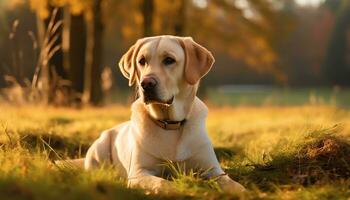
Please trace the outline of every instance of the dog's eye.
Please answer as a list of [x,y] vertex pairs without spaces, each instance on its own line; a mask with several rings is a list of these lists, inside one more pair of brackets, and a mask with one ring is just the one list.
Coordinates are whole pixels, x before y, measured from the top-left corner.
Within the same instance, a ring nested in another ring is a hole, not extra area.
[[162,61],[164,65],[170,65],[176,62],[175,59],[174,59],[170,57],[167,57]]
[[146,60],[143,56],[139,61],[139,63],[142,67],[143,66],[146,64]]

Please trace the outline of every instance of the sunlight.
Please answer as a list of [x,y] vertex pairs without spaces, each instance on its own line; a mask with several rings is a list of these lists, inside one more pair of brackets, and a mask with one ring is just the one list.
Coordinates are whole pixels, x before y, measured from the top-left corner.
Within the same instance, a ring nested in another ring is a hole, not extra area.
[[193,2],[192,0],[193,4],[199,8],[203,9],[207,7],[208,5],[208,4],[207,0],[193,0]]
[[295,0],[296,3],[302,6],[311,6],[309,5],[313,6],[317,6],[324,2],[324,0]]
[[235,3],[234,4],[239,10],[240,8],[242,12],[244,17],[248,19],[252,19],[257,17],[256,13],[254,13],[254,12],[250,7],[249,2],[246,0],[237,0],[233,2]]

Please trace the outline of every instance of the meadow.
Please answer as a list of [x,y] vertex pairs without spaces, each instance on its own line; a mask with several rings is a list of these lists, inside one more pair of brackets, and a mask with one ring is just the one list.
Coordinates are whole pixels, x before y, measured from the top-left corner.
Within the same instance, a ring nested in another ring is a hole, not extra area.
[[[350,111],[346,104],[347,93],[334,96],[332,92],[325,96],[318,93],[306,92],[299,95],[304,98],[296,102],[293,98],[285,97],[286,103],[275,103],[282,95],[275,95],[278,99],[272,103],[262,96],[258,103],[230,102],[222,102],[226,99],[232,99],[231,95],[221,96],[214,92],[209,94],[208,106],[210,110],[207,125],[216,153],[224,170],[234,179],[240,182],[248,189],[247,193],[240,196],[232,196],[222,193],[213,180],[201,180],[196,173],[184,174],[175,162],[165,164],[173,170],[171,179],[177,190],[170,194],[147,194],[139,189],[126,189],[126,181],[118,177],[118,173],[112,167],[106,166],[105,168],[93,171],[84,171],[71,167],[65,167],[54,165],[53,160],[83,157],[89,146],[99,135],[101,131],[129,119],[130,111],[128,105],[110,105],[103,107],[87,107],[80,109],[33,105],[12,105],[4,102],[0,104],[0,199],[145,199],[309,199],[348,199],[350,195]],[[250,93],[247,98],[240,94],[243,99],[260,99]]]

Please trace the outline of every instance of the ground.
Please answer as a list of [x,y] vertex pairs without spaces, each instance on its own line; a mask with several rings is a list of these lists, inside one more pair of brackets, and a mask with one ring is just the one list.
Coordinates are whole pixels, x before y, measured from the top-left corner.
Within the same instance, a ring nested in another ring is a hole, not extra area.
[[213,180],[201,180],[196,173],[184,174],[176,163],[164,163],[174,172],[170,178],[177,189],[174,193],[152,195],[140,190],[126,188],[126,181],[118,177],[116,171],[110,167],[94,171],[85,172],[69,167],[57,167],[52,161],[57,159],[82,157],[91,143],[99,136],[100,132],[128,119],[130,114],[128,105],[114,105],[98,108],[86,108],[80,109],[47,107],[35,105],[17,106],[1,103],[0,109],[0,199],[69,199],[222,199],[347,199],[350,195],[350,142],[350,111],[347,107],[321,103],[283,106],[266,105],[262,106],[250,105],[220,106],[208,103],[210,111],[207,126],[218,157],[223,168],[231,177],[244,185],[249,191],[242,196],[236,197],[222,193]]

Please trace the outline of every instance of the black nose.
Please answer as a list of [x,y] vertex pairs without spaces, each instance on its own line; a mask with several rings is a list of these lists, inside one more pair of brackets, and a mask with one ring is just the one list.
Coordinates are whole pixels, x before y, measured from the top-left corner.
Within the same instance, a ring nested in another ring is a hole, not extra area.
[[141,82],[141,87],[146,91],[148,91],[154,89],[157,84],[157,82],[155,78],[151,77],[145,77]]

